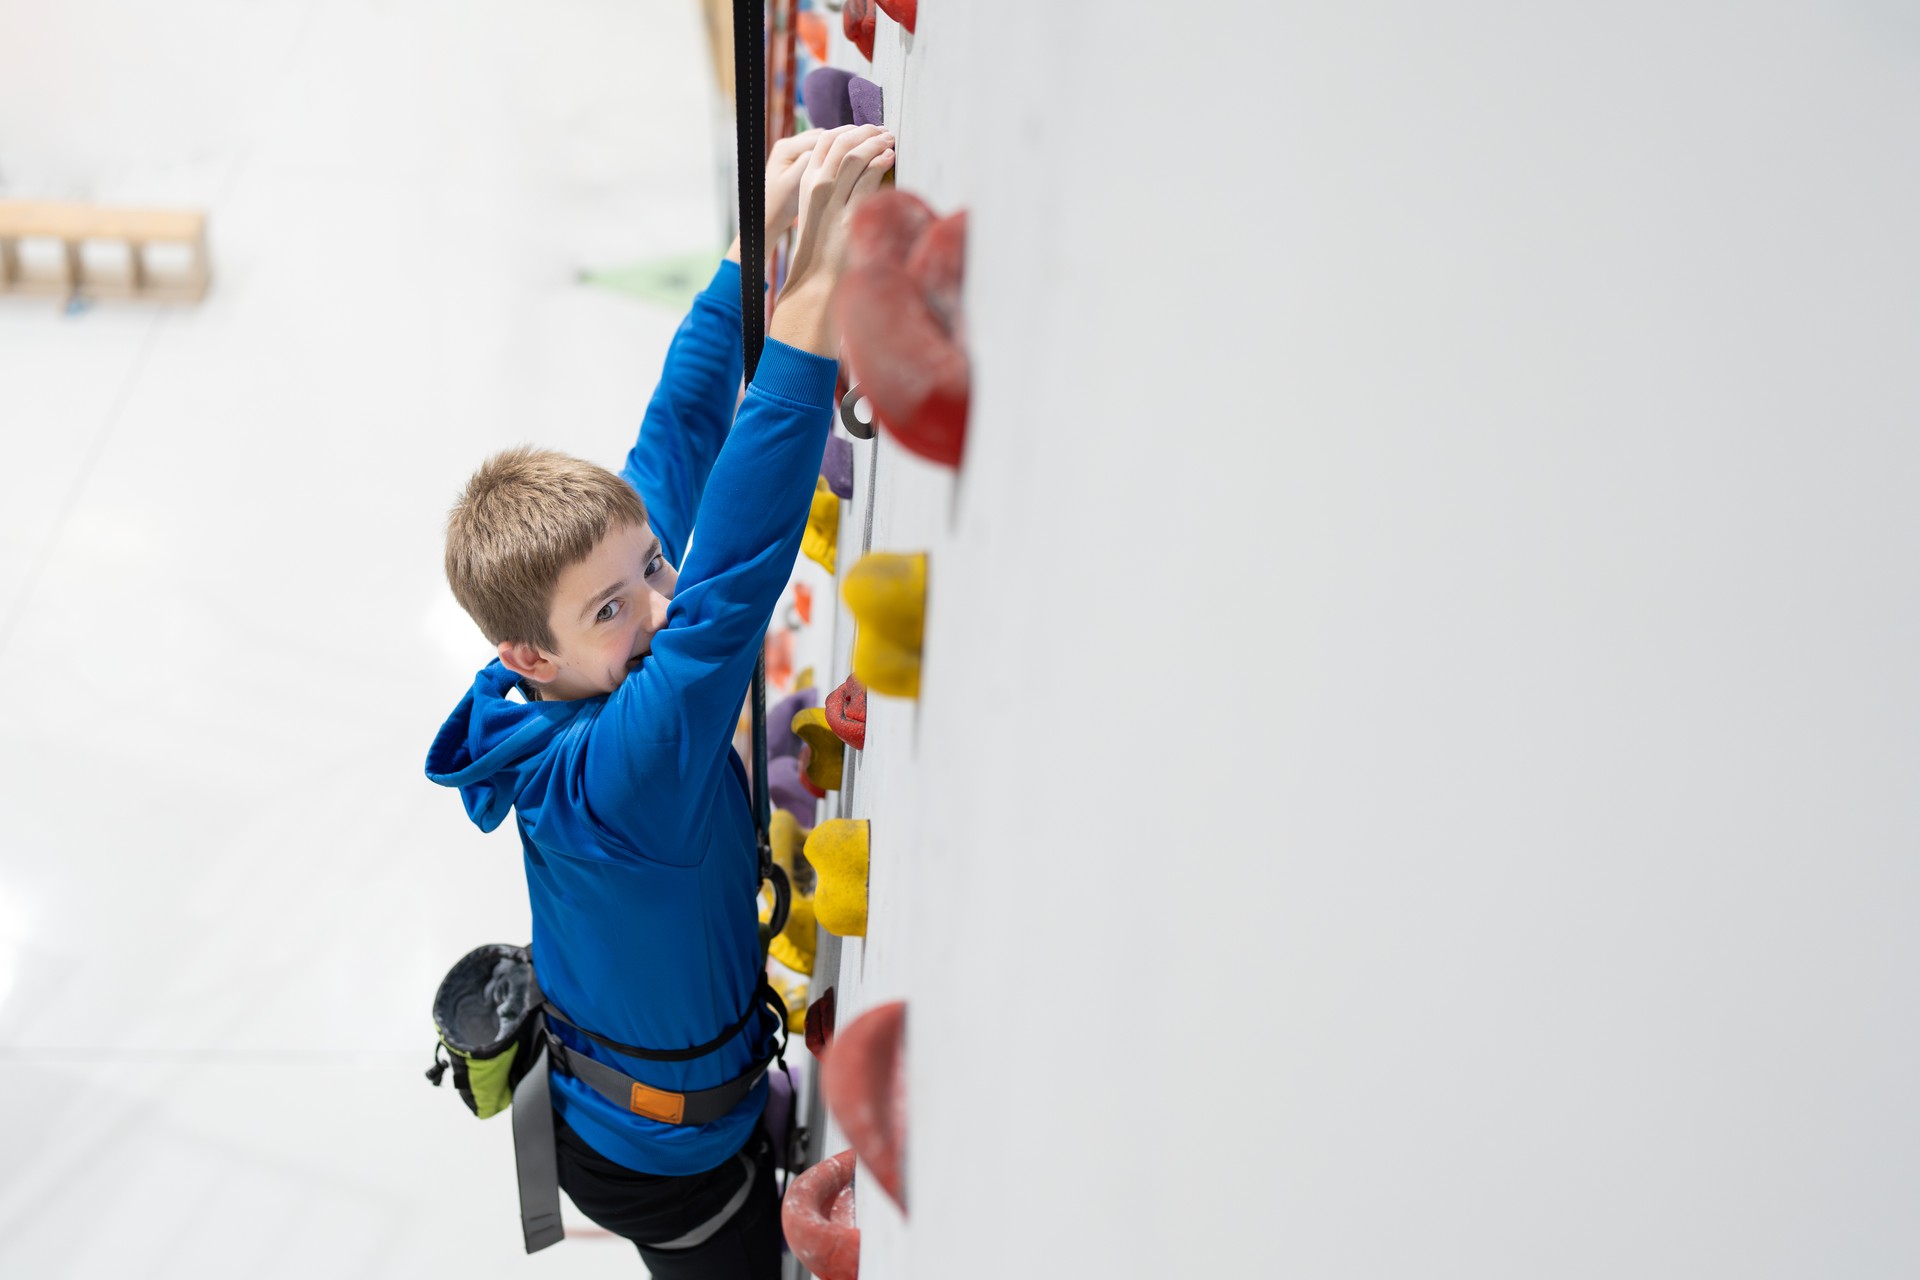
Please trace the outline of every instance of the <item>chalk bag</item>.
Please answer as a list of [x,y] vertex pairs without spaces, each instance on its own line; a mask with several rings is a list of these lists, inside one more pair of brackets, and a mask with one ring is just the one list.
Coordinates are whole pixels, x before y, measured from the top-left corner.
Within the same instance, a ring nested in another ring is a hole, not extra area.
[[439,1037],[434,1064],[425,1075],[437,1087],[450,1066],[457,1093],[476,1116],[485,1119],[510,1108],[515,1088],[539,1057],[541,995],[536,984],[529,948],[504,944],[488,944],[475,949],[460,959],[443,979],[433,1002],[433,1018]]

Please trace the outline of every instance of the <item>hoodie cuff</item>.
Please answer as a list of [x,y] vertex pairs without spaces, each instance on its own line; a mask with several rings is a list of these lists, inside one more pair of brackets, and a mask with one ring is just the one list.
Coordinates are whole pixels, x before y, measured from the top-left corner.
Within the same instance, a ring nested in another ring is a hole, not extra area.
[[737,316],[741,313],[741,269],[739,264],[723,258],[711,280],[700,296],[725,307]]
[[775,339],[767,338],[752,383],[752,391],[808,406],[817,406],[831,411],[834,402],[838,367],[835,360],[804,351]]

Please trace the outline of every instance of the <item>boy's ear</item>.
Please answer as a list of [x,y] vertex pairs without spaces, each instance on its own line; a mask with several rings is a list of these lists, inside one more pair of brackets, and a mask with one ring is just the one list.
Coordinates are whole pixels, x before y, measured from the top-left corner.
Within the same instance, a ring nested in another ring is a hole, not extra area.
[[534,645],[524,642],[503,642],[498,644],[498,654],[503,665],[516,674],[540,684],[549,683],[558,673],[557,664]]

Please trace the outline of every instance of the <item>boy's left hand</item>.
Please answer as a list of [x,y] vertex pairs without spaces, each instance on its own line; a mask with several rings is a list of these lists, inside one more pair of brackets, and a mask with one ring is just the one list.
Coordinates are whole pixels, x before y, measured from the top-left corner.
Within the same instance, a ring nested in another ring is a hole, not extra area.
[[[860,126],[844,126],[833,130],[810,130],[775,141],[765,171],[765,236],[763,243],[770,248],[779,237],[792,227],[798,212],[802,182],[810,161],[818,152],[819,142]],[[728,261],[740,262],[741,242],[737,235],[725,256]]]

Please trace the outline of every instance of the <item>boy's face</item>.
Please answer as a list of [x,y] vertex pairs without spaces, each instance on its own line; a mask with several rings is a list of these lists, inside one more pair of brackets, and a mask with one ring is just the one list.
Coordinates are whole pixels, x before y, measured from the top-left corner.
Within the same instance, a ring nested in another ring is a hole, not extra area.
[[550,652],[525,643],[503,642],[499,647],[503,664],[538,684],[543,700],[569,700],[613,692],[649,651],[653,637],[665,624],[668,605],[677,586],[677,572],[662,556],[659,541],[645,524],[616,526],[604,536],[587,557],[562,571],[550,606],[549,625],[557,646]]

